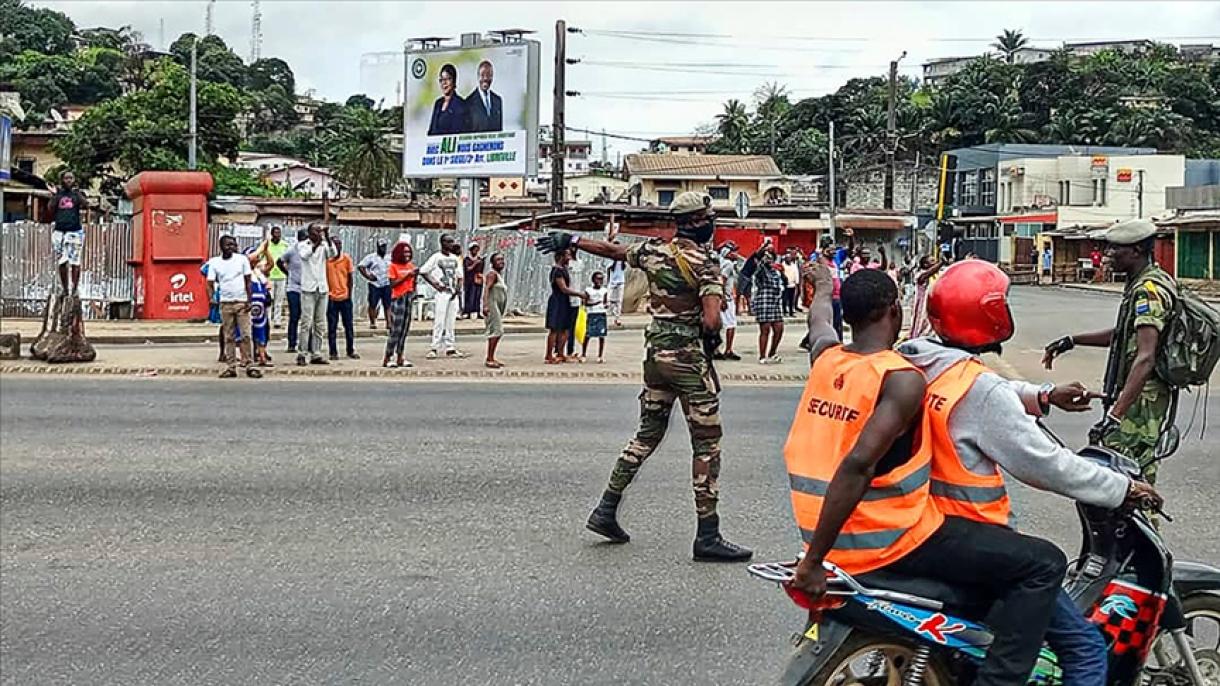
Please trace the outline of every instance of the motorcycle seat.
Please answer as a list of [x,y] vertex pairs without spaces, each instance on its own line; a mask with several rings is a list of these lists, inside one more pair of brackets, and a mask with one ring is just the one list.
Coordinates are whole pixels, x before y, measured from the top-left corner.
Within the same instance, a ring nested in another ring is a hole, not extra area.
[[981,620],[989,611],[994,599],[991,595],[976,587],[953,585],[937,579],[905,576],[884,570],[878,570],[865,574],[856,576],[856,580],[866,587],[900,592],[942,602],[946,612],[968,619]]

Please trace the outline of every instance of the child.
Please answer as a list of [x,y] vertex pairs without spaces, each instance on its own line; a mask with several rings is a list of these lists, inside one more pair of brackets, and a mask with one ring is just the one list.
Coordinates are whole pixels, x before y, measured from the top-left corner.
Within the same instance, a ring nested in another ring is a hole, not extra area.
[[250,256],[253,266],[250,309],[251,313],[251,339],[254,350],[254,364],[267,368],[273,366],[267,351],[270,329],[269,309],[271,298],[268,274],[274,265],[264,243],[264,250]]
[[605,338],[607,334],[607,313],[609,289],[603,286],[604,278],[603,273],[599,271],[592,274],[592,285],[585,289],[586,303],[586,335],[582,345],[582,363],[587,355],[587,350],[590,339],[598,338],[598,354],[597,363],[604,363]]

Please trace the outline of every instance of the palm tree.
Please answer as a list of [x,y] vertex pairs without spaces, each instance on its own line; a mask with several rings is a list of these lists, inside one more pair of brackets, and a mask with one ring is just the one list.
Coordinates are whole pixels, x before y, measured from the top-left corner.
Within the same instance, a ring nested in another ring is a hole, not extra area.
[[736,99],[730,99],[724,106],[724,111],[716,117],[718,122],[717,129],[723,147],[732,153],[739,154],[744,150],[749,126],[749,116],[744,104]]
[[1002,34],[996,36],[996,41],[991,45],[1005,56],[1005,61],[1010,64],[1014,62],[1016,53],[1028,44],[1028,40],[1020,30],[1011,30],[1005,29]]
[[350,187],[353,193],[360,197],[375,197],[382,196],[392,189],[399,179],[399,158],[392,151],[385,135],[388,131],[383,125],[377,112],[362,108],[345,108],[334,128],[336,132],[333,143],[337,153],[336,171],[339,178]]

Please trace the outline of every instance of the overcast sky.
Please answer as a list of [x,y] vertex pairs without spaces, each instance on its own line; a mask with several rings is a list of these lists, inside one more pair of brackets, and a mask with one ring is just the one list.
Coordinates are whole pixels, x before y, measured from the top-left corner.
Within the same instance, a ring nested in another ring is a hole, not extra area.
[[[568,125],[641,137],[691,132],[695,126],[711,121],[726,98],[749,100],[755,88],[769,79],[787,85],[796,99],[832,91],[850,77],[884,74],[889,61],[906,52],[901,74],[919,76],[919,65],[930,58],[981,53],[1003,28],[1022,29],[1035,46],[1057,47],[1064,41],[1153,38],[1174,42],[1220,42],[1220,2],[827,2],[823,3],[718,1],[654,2],[425,2],[262,0],[262,55],[284,58],[295,72],[299,91],[314,89],[319,97],[338,101],[363,90],[389,103],[394,97],[394,82],[402,72],[401,62],[379,69],[360,69],[363,54],[401,51],[405,40],[421,36],[448,36],[506,28],[532,28],[543,43],[542,120],[549,122],[555,20],[560,19],[589,33],[568,36],[568,56],[592,62],[627,62],[619,65],[580,64],[568,68],[568,88],[585,94],[568,100]],[[161,20],[166,45],[183,32],[204,30],[205,0],[35,0],[32,4],[57,8],[83,27],[132,25],[155,47],[162,47]],[[243,58],[249,58],[252,9],[249,0],[217,0],[214,12],[215,31]],[[597,31],[697,34],[639,39],[601,34]],[[637,149],[640,143],[610,140],[610,157]]]

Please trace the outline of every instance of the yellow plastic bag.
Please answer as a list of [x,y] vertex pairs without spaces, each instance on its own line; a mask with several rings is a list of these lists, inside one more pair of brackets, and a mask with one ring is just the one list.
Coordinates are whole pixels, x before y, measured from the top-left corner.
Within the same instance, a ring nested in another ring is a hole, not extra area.
[[581,306],[579,309],[575,326],[575,332],[576,342],[583,345],[586,338],[587,330],[587,311],[585,307]]

